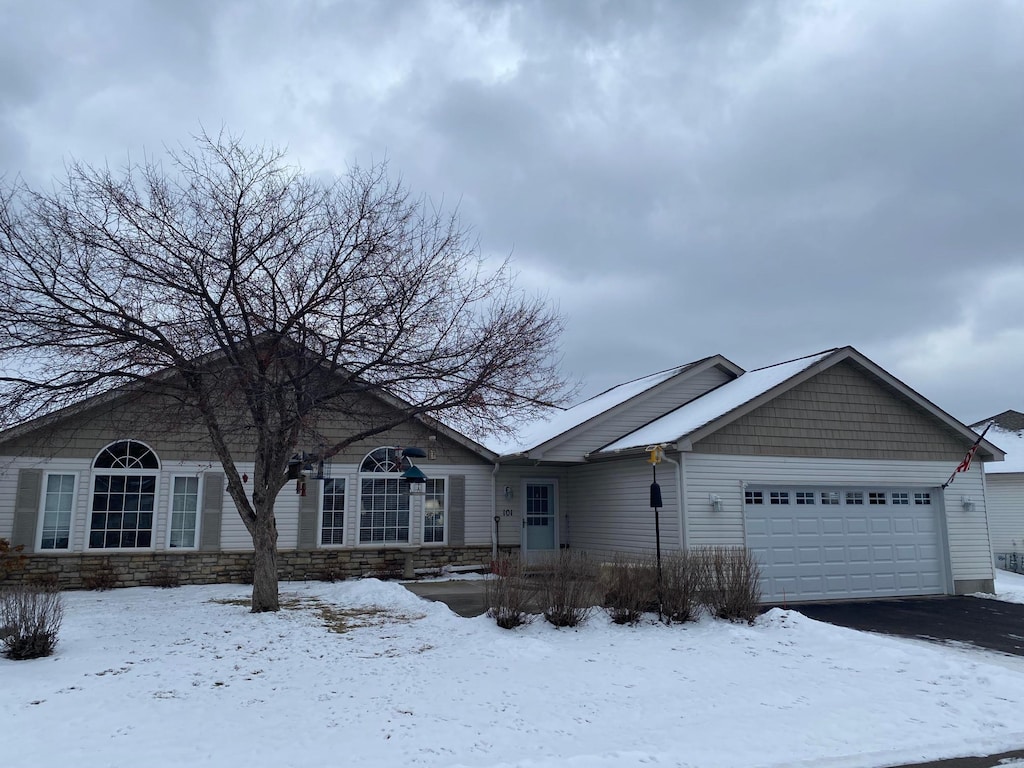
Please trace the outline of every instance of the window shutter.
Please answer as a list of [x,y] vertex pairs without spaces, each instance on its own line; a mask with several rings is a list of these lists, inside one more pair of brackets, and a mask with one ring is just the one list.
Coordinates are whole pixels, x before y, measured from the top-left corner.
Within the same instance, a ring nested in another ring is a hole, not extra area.
[[221,535],[224,489],[224,474],[217,472],[205,472],[204,477],[203,498],[200,522],[200,530],[199,549],[203,551],[219,551],[221,547]]
[[18,481],[11,544],[15,546],[24,546],[24,552],[30,552],[34,551],[39,512],[41,504],[42,478],[43,472],[39,469],[20,469],[18,475]]
[[319,512],[319,502],[321,486],[321,481],[309,479],[307,483],[306,495],[299,498],[298,525],[298,538],[297,545],[300,550],[317,549],[318,537],[317,533]]
[[449,507],[448,514],[448,540],[450,546],[465,546],[465,475],[453,475],[448,477],[448,503]]

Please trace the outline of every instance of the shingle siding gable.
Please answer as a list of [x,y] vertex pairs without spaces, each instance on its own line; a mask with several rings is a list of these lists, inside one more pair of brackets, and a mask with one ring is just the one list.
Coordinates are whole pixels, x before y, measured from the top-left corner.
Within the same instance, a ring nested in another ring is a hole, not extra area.
[[922,409],[904,399],[853,363],[840,362],[695,443],[694,452],[718,454],[872,459],[960,461],[967,446],[963,439]]

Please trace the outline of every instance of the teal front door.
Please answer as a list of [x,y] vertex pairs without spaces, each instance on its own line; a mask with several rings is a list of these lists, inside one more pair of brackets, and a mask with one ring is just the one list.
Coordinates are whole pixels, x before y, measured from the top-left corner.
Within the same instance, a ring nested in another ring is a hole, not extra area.
[[558,526],[556,485],[554,481],[526,481],[523,495],[523,533],[522,548],[527,559],[535,558],[558,549]]

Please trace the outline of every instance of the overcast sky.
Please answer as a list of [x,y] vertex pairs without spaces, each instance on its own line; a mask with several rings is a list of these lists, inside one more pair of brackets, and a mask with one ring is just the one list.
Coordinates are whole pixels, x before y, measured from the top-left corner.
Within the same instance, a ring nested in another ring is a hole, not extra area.
[[888,2],[412,2],[137,0],[0,0],[0,172],[47,184],[69,158],[121,165],[127,155],[185,141],[202,126],[242,133],[251,143],[277,142],[308,171],[340,173],[353,163],[387,159],[414,191],[458,206],[487,254],[512,255],[524,286],[546,291],[567,317],[563,368],[591,394],[621,381],[719,352],[747,370],[848,343],[966,423],[1009,409],[1024,410],[1024,0]]

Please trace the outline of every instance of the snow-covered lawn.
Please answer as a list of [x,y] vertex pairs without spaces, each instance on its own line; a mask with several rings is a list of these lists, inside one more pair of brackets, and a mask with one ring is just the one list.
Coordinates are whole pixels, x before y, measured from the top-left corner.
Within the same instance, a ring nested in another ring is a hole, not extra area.
[[598,612],[579,630],[556,630],[542,621],[509,633],[486,618],[465,619],[414,596],[398,584],[367,581],[282,584],[290,608],[275,615],[251,615],[243,605],[248,589],[231,585],[66,593],[66,617],[56,656],[26,663],[0,659],[0,708],[5,766],[238,766],[510,766],[592,768],[642,766],[879,766],[938,757],[1002,751],[1024,745],[1024,664],[973,651],[865,634],[815,622],[791,611],[772,610],[751,627],[710,620],[684,626],[616,627]]

